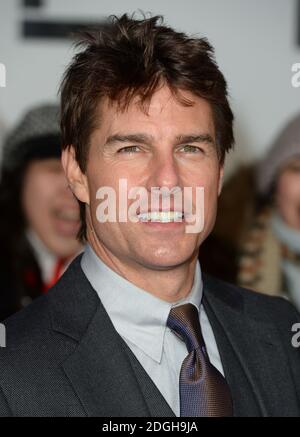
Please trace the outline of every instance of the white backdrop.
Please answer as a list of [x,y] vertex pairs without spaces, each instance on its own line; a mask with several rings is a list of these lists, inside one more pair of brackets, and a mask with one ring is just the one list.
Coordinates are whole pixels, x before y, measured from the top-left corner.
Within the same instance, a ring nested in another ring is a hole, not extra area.
[[[48,17],[85,18],[89,19],[138,10],[164,15],[166,22],[180,30],[206,36],[215,47],[217,60],[229,83],[232,104],[236,119],[236,150],[229,160],[229,171],[239,162],[252,160],[262,155],[282,125],[291,115],[300,110],[300,88],[293,88],[291,84],[291,65],[300,61],[300,47],[296,45],[296,0],[129,0],[47,0],[43,12]],[[24,15],[24,11],[19,0],[0,0],[0,61],[6,65],[7,73],[7,88],[0,88],[0,129],[3,133],[2,123],[8,130],[21,115],[25,108],[39,102],[55,100],[59,82],[64,68],[70,61],[73,51],[69,41],[23,40],[20,35],[20,22]]]

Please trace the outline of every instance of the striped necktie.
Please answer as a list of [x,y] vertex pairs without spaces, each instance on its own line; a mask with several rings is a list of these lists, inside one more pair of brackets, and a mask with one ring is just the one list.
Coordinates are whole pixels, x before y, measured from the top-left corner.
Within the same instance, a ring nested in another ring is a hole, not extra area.
[[186,304],[172,308],[168,318],[167,324],[170,329],[185,342],[188,351],[188,355],[184,360],[181,367],[179,384],[180,396],[180,417],[191,417],[212,416],[219,417],[232,416],[232,403],[229,388],[224,378],[221,374],[210,362],[206,350],[201,330],[199,319],[199,314],[197,308],[191,304]]

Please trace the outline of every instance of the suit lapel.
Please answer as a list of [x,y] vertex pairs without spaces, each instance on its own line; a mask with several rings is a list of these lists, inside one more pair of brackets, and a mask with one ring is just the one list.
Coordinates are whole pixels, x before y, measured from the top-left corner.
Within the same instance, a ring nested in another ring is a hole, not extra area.
[[92,416],[115,417],[120,416],[125,417],[170,416],[174,414],[159,391],[126,344],[116,331],[97,294],[83,273],[80,266],[80,258],[77,258],[70,267],[58,285],[62,292],[52,297],[54,301],[52,319],[53,330],[66,335],[79,342],[75,350],[62,365],[63,370],[80,400],[87,415]]
[[[264,320],[256,320],[253,316],[247,315],[244,306],[244,298],[237,290],[224,283],[220,283],[210,278],[204,281],[204,305],[214,330],[226,378],[229,384],[233,396],[235,415],[242,415],[283,416],[298,415],[296,393],[291,394],[292,381],[290,377],[287,357],[279,340],[279,336],[274,325]],[[282,399],[282,393],[289,393],[293,398],[293,402],[284,403]]]
[[228,338],[228,334],[225,327],[222,326],[215,314],[214,310],[209,303],[205,295],[203,301],[204,307],[212,327],[218,348],[226,380],[230,388],[233,404],[233,415],[238,417],[257,416],[261,416],[262,414],[251,384],[250,384],[244,369],[233,347],[231,342]]
[[136,378],[139,384],[141,392],[143,393],[144,398],[149,410],[152,417],[175,417],[174,413],[160,392],[146,372],[129,348],[124,342],[127,352],[133,370],[134,370]]
[[[135,357],[115,330],[98,296],[83,273],[80,266],[80,256],[72,264],[54,289],[48,295],[52,303],[52,324],[53,330],[70,338],[77,343],[74,351],[61,366],[82,404],[87,416],[105,416],[109,417],[124,416],[172,416],[173,413],[160,393]],[[265,416],[298,415],[296,394],[291,389],[293,385],[285,352],[279,340],[275,325],[263,320],[257,320],[246,312],[244,306],[244,298],[238,290],[226,284],[204,277],[204,304],[215,334],[226,378],[234,398],[235,415],[261,415]],[[289,393],[289,402],[282,401],[282,393]]]
[[149,416],[150,413],[145,402],[129,361],[121,344],[121,339],[115,331],[109,319],[102,306],[100,304],[94,317],[76,350],[74,354],[70,356],[63,365],[64,370],[86,411],[89,416],[105,416],[109,417],[124,416]]

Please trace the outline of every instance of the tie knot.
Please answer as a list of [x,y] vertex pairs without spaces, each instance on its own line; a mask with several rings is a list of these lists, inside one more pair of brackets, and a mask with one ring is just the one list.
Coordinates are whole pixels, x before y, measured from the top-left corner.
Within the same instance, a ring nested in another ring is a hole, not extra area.
[[200,324],[199,319],[199,314],[197,309],[194,305],[190,304],[185,304],[180,306],[172,308],[169,315],[167,322],[167,326],[179,336],[186,344],[188,351],[189,352],[200,347],[203,348],[204,346],[204,341],[202,336]]

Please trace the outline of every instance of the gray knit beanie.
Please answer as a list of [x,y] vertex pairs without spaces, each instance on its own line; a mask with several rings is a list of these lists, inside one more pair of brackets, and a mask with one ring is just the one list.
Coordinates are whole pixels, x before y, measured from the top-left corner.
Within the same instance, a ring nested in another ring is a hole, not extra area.
[[59,106],[46,104],[35,107],[27,112],[20,122],[8,135],[4,142],[2,160],[2,168],[11,170],[28,161],[34,159],[41,159],[49,157],[60,157],[60,145],[59,108]]
[[292,159],[300,156],[300,114],[295,117],[285,126],[276,139],[264,159],[259,164],[257,168],[257,186],[258,190],[261,195],[266,195],[269,193],[274,181],[275,181],[279,171],[281,169]]

